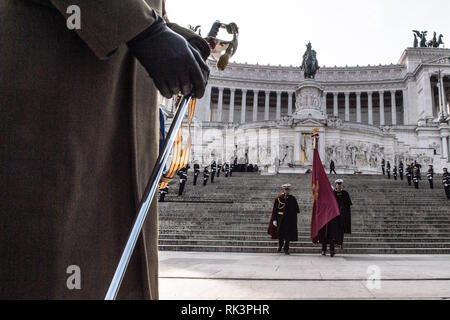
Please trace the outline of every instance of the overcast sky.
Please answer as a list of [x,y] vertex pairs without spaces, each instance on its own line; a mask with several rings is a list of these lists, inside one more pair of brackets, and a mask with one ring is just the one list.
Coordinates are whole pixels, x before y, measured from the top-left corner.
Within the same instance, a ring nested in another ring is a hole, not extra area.
[[404,49],[413,45],[413,29],[429,31],[428,38],[432,38],[434,31],[444,34],[444,42],[449,42],[445,46],[450,48],[450,0],[304,0],[166,0],[169,19],[181,25],[202,25],[202,35],[206,36],[213,22],[217,19],[225,23],[236,22],[240,29],[239,48],[232,61],[244,63],[299,66],[308,41],[310,41],[317,52],[320,66],[341,66],[372,65],[397,63]]

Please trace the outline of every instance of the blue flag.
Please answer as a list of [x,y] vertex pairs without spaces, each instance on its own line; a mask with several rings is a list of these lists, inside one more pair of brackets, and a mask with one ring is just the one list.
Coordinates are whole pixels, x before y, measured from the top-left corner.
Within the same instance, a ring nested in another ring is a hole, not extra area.
[[161,107],[160,109],[159,107],[160,128],[160,132],[159,147],[160,152],[161,152],[165,141],[165,121],[164,114]]

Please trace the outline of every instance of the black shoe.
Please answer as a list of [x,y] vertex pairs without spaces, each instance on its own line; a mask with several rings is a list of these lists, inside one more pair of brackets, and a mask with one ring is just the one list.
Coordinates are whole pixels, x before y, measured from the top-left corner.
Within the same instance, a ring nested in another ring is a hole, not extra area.
[[285,251],[285,255],[289,255],[291,254],[287,251]]
[[330,255],[330,257],[334,257],[335,256],[335,252],[331,252]]
[[326,256],[326,251],[322,251],[322,256]]
[[276,251],[281,252],[282,248],[283,247],[278,247],[278,250]]

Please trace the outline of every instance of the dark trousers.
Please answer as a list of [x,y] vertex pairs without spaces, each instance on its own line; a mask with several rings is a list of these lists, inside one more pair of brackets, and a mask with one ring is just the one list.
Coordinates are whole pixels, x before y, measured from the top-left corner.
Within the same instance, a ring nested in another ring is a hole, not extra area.
[[334,168],[330,168],[330,176],[334,171],[334,174],[337,174]]
[[385,167],[382,167],[382,172],[384,176],[385,174]]
[[407,176],[408,185],[411,186],[411,184],[412,180],[410,176]]
[[198,174],[195,174],[194,177],[193,182],[194,187],[197,183]]
[[433,180],[431,179],[430,181],[429,179],[430,189],[434,189]]
[[166,193],[165,195],[165,193],[161,193],[160,195],[159,202],[164,202],[165,198]]
[[446,186],[448,187],[444,187],[447,198],[450,199],[450,186]]
[[416,189],[419,189],[419,182],[414,182],[414,185]]
[[[330,246],[330,252],[333,253],[335,252],[335,246],[334,241],[331,241]],[[322,251],[326,252],[327,250],[327,243],[323,243],[322,246]]]
[[397,180],[397,175],[392,176],[394,177],[394,180]]
[[233,170],[230,170],[230,174],[229,172],[230,178],[232,176]]
[[400,178],[403,182],[403,173],[400,173]]
[[211,177],[211,183],[214,183],[214,180],[215,172],[212,172]]
[[203,185],[206,186],[208,181],[207,177],[206,180],[204,177]]
[[179,187],[179,191],[178,195],[181,196],[183,193],[186,182],[187,181],[184,181],[180,183]]
[[390,171],[387,171],[388,179],[390,179],[391,178]]
[[290,241],[285,241],[284,239],[280,239],[279,242],[279,250],[283,249],[283,245],[284,247],[284,251],[286,252],[290,251],[289,250]]
[[220,168],[217,172],[217,177],[221,176],[220,175],[220,170],[221,170]]

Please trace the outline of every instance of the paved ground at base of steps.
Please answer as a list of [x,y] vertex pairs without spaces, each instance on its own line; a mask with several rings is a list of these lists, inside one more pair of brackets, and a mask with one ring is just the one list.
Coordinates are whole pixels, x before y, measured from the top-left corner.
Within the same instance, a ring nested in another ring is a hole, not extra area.
[[249,300],[342,299],[450,299],[450,255],[343,255],[337,254],[334,258],[320,256],[318,247],[318,255],[309,255],[293,254],[289,256],[280,253],[266,254],[183,252],[160,251],[160,300]]

